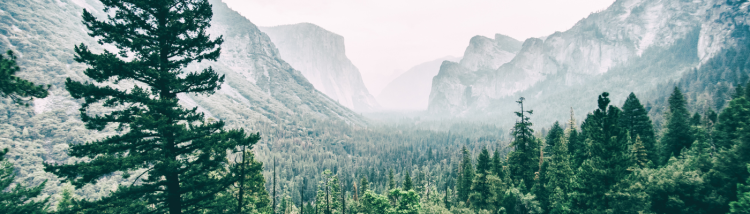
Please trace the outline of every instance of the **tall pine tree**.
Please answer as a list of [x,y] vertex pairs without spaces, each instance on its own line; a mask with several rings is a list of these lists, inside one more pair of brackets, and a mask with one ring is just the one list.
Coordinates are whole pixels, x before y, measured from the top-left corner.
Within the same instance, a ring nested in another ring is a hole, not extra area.
[[510,145],[516,149],[509,154],[508,163],[510,174],[514,183],[517,183],[523,181],[527,187],[532,186],[534,182],[535,172],[539,170],[539,142],[533,135],[532,124],[529,120],[533,110],[524,110],[523,103],[525,99],[522,97],[516,102],[521,106],[521,111],[515,113],[519,118],[514,127],[512,134],[514,138]]
[[619,122],[619,126],[622,127],[628,131],[631,139],[640,138],[647,153],[647,159],[655,163],[658,161],[658,153],[656,147],[656,141],[652,122],[648,116],[648,113],[644,107],[637,98],[634,93],[631,93],[626,100],[622,107],[622,113]]
[[671,156],[679,156],[682,149],[690,146],[694,140],[690,132],[690,126],[689,121],[690,115],[687,109],[687,103],[684,96],[678,87],[675,87],[673,92],[668,100],[669,106],[669,116],[667,124],[667,128],[661,140],[661,144],[663,145],[662,162],[664,164]]
[[[224,77],[209,67],[201,71],[188,72],[186,68],[191,63],[205,60],[214,61],[220,56],[222,37],[211,39],[207,32],[213,12],[208,0],[175,1],[171,0],[108,0],[102,2],[105,11],[111,15],[101,21],[84,8],[82,18],[90,36],[97,38],[100,43],[113,45],[119,49],[119,53],[94,53],[84,44],[75,46],[75,61],[90,66],[83,72],[95,82],[79,82],[68,78],[65,85],[73,98],[85,100],[80,109],[82,120],[88,129],[101,131],[108,126],[115,126],[122,134],[82,144],[71,145],[68,155],[79,158],[88,157],[92,161],[58,165],[45,165],[45,170],[63,178],[78,187],[95,182],[100,178],[111,175],[115,172],[124,172],[124,177],[129,177],[129,172],[144,169],[144,173],[137,177],[138,185],[122,186],[115,192],[87,206],[91,211],[122,207],[134,201],[145,201],[153,212],[181,213],[186,210],[197,209],[196,205],[212,198],[237,180],[232,176],[214,176],[212,172],[224,170],[227,166],[227,151],[235,150],[240,146],[248,146],[256,142],[257,135],[246,135],[243,130],[224,130],[224,121],[208,122],[196,108],[185,109],[178,102],[177,94],[213,94],[224,81]],[[102,114],[94,114],[88,111],[97,106],[103,106],[113,109]]]
[[586,144],[589,145],[590,158],[585,160],[579,169],[577,174],[574,205],[577,213],[600,213],[612,208],[612,199],[606,193],[614,190],[615,185],[629,173],[627,169],[631,166],[629,163],[629,148],[627,140],[627,134],[624,129],[618,126],[619,119],[621,112],[616,106],[609,105],[610,101],[608,92],[604,92],[598,98],[598,108],[593,113],[588,115],[582,126],[582,135],[585,136]]
[[465,202],[468,198],[471,192],[471,188],[475,174],[474,169],[471,158],[471,155],[465,146],[462,149],[463,159],[460,166],[461,173],[460,171],[459,181],[457,183],[457,196],[460,201]]

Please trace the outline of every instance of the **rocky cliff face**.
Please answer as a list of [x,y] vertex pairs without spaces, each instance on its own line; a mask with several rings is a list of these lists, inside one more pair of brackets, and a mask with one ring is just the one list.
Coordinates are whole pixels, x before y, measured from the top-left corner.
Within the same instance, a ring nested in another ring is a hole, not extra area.
[[267,34],[279,50],[281,57],[293,67],[301,72],[314,87],[342,105],[358,111],[368,111],[375,110],[380,107],[375,99],[368,91],[364,84],[359,71],[346,56],[344,38],[313,24],[303,23],[299,24],[271,27],[261,27],[260,29]]
[[411,68],[399,76],[387,85],[377,97],[378,102],[386,109],[411,110],[426,110],[428,105],[428,100],[432,84],[432,78],[438,74],[441,64],[445,61],[458,62],[461,58],[449,56],[420,64]]
[[[429,111],[433,113],[447,113],[462,115],[483,112],[497,108],[493,103],[508,101],[522,95],[542,99],[563,99],[564,95],[554,93],[561,88],[578,87],[582,90],[588,90],[587,85],[599,85],[602,76],[616,66],[629,66],[632,59],[639,58],[646,52],[693,44],[676,44],[677,41],[687,41],[695,32],[700,31],[698,49],[694,57],[704,60],[734,41],[729,37],[738,19],[747,20],[747,15],[737,15],[737,6],[727,6],[726,1],[630,0],[618,0],[606,10],[592,14],[565,32],[557,32],[549,36],[544,40],[532,38],[525,41],[523,47],[513,59],[495,69],[479,72],[464,71],[451,64],[444,64],[445,72],[441,71],[435,79],[430,97]],[[657,83],[649,80],[635,81],[645,76],[630,75],[621,73],[617,77],[623,79],[619,84],[629,86],[622,91],[646,90]],[[660,72],[658,81],[666,81],[676,78],[688,67],[693,66],[688,59],[683,66],[677,66]],[[570,103],[561,102],[564,106]],[[549,88],[553,85],[558,88]]]
[[512,60],[521,49],[521,42],[501,34],[496,34],[495,39],[491,39],[483,36],[476,36],[471,39],[462,59],[459,63],[448,61],[444,61],[440,67],[438,74],[432,80],[432,89],[429,95],[429,110],[433,112],[458,113],[454,108],[458,109],[473,105],[479,102],[484,102],[487,100],[478,100],[473,98],[475,93],[488,90],[485,88],[478,88],[474,87],[477,81],[484,81],[479,79],[484,73],[497,69],[504,64]]

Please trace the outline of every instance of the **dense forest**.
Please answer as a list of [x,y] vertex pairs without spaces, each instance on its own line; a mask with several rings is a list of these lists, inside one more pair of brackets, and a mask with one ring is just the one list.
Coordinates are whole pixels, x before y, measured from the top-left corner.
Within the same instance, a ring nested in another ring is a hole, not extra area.
[[[286,214],[381,213],[750,213],[750,145],[750,84],[746,84],[750,55],[747,45],[724,51],[703,66],[686,72],[679,82],[658,85],[657,90],[647,95],[652,102],[645,106],[632,92],[619,107],[607,93],[580,95],[596,105],[578,122],[574,113],[556,116],[570,120],[534,126],[534,116],[541,114],[523,98],[518,99],[515,124],[509,129],[491,124],[442,121],[432,121],[361,125],[333,119],[296,118],[271,124],[262,121],[242,127],[206,115],[195,108],[186,108],[178,103],[177,94],[214,95],[226,78],[209,67],[187,72],[190,63],[219,59],[223,37],[209,37],[205,31],[212,17],[211,5],[205,0],[181,1],[141,1],[111,0],[102,2],[111,15],[102,21],[84,9],[82,17],[91,37],[118,48],[120,52],[93,51],[84,44],[75,46],[75,61],[88,66],[84,73],[90,78],[83,81],[67,78],[63,87],[78,103],[74,115],[64,110],[36,112],[30,99],[47,97],[52,86],[35,84],[16,76],[22,71],[12,50],[0,56],[0,144],[9,146],[0,151],[0,213],[282,213]],[[684,53],[681,49],[650,53]]]

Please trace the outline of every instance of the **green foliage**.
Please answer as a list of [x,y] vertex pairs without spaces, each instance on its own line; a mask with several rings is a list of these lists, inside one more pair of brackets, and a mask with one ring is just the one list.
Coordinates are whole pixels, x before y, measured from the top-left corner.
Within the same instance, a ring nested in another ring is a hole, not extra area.
[[525,186],[533,186],[535,173],[539,168],[539,149],[540,142],[533,135],[532,124],[529,120],[529,115],[533,114],[533,110],[524,110],[523,103],[525,98],[521,97],[517,102],[521,106],[521,111],[515,113],[520,119],[514,126],[512,134],[514,138],[510,145],[514,147],[516,150],[509,154],[508,162],[510,174],[514,182],[517,183],[521,181],[525,181]]
[[648,116],[648,113],[634,93],[631,93],[626,100],[622,107],[622,111],[619,122],[619,126],[627,130],[631,139],[640,138],[644,148],[647,153],[647,159],[654,162],[658,162],[658,152],[657,152],[655,136],[652,122]]
[[413,189],[414,187],[414,185],[411,178],[409,171],[407,170],[404,175],[404,181],[402,186],[403,186],[404,191],[408,191]]
[[[237,178],[230,176],[221,176],[227,167],[227,151],[236,151],[237,146],[251,146],[259,140],[258,134],[246,135],[243,130],[223,130],[224,122],[204,121],[204,114],[194,109],[185,109],[178,102],[177,95],[189,93],[210,95],[214,93],[224,81],[224,77],[218,74],[209,67],[199,72],[188,72],[184,70],[191,62],[214,61],[219,57],[222,38],[212,39],[205,33],[213,14],[208,0],[187,2],[118,0],[102,2],[105,10],[115,13],[102,21],[85,9],[82,16],[91,37],[96,37],[101,44],[112,44],[121,51],[115,54],[108,51],[98,54],[92,52],[83,42],[75,47],[75,61],[91,66],[83,72],[95,82],[80,82],[68,78],[65,85],[73,98],[85,100],[80,109],[82,120],[88,129],[100,131],[113,124],[121,134],[70,147],[69,155],[78,158],[89,157],[92,161],[67,164],[45,164],[45,169],[63,178],[79,188],[98,180],[115,172],[125,172],[123,178],[128,179],[131,171],[146,169],[136,179],[139,185],[120,186],[117,191],[85,208],[102,210],[125,207],[122,203],[141,200],[154,205],[153,211],[176,213],[196,209],[235,182]],[[104,113],[98,114],[90,112],[96,105],[110,109]]]
[[473,182],[475,175],[474,168],[472,162],[471,156],[469,152],[465,146],[462,149],[463,158],[460,167],[460,174],[458,179],[457,188],[456,186],[458,198],[457,199],[461,202],[467,201],[471,192],[471,186]]
[[10,187],[15,178],[13,164],[4,159],[8,151],[7,147],[0,152],[0,213],[17,214],[39,214],[47,212],[47,202],[49,201],[49,197],[41,198],[37,198],[41,194],[46,182],[44,182],[38,186],[30,188],[27,188],[20,184],[16,184],[15,187]]
[[690,115],[687,109],[687,103],[682,93],[679,88],[675,87],[673,92],[669,99],[669,117],[667,124],[667,128],[661,140],[662,145],[664,146],[662,156],[663,159],[667,159],[673,156],[679,156],[682,149],[685,148],[689,148],[694,139],[690,134]]
[[610,101],[608,97],[609,93],[605,92],[598,97],[598,108],[593,113],[588,115],[582,126],[582,133],[585,137],[587,146],[589,145],[590,158],[585,160],[578,170],[575,182],[577,182],[574,195],[574,205],[576,212],[604,212],[605,210],[612,209],[612,202],[605,197],[606,193],[612,191],[616,192],[615,185],[630,172],[626,170],[630,167],[629,161],[627,135],[623,128],[618,126],[619,119],[621,112],[617,107],[609,105]]
[[390,210],[391,206],[388,199],[384,196],[374,193],[371,191],[366,191],[361,201],[361,205],[362,207],[361,212],[367,214],[382,214],[386,213]]
[[[737,187],[738,190],[737,195],[738,200],[730,202],[730,209],[731,213],[750,213],[750,187],[746,185],[750,183],[750,179],[746,181],[746,184],[739,183]],[[750,163],[748,166],[748,171],[750,171]]]
[[21,70],[16,61],[18,59],[11,50],[7,50],[7,58],[0,54],[0,97],[10,97],[14,102],[28,106],[26,100],[21,99],[27,97],[38,98],[47,98],[49,86],[38,86],[31,82],[15,76],[17,72]]

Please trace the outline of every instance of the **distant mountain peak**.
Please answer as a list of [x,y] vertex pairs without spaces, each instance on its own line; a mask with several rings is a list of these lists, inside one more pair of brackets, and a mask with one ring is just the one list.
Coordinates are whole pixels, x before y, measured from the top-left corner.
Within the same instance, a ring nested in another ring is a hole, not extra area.
[[344,37],[311,23],[297,23],[299,24],[283,25],[271,27],[260,27],[261,30],[267,34],[279,50],[281,57],[293,67],[301,72],[314,87],[342,105],[357,111],[371,111],[381,108],[377,102],[364,85],[359,69],[346,57]]

